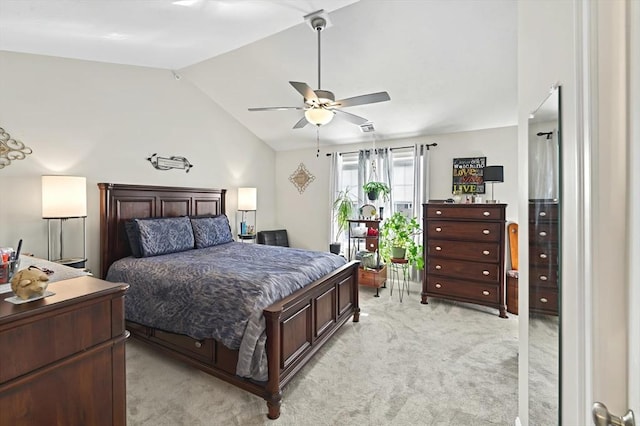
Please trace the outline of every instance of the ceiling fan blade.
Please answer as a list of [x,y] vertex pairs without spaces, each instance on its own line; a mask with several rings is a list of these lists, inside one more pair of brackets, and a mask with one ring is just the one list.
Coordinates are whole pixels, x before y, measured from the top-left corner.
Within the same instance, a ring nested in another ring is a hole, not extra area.
[[255,108],[248,108],[249,111],[271,111],[290,110],[302,110],[305,108],[301,107],[259,107]]
[[388,101],[390,100],[390,95],[386,92],[378,92],[369,94],[357,96],[336,101],[330,105],[333,107],[347,107],[366,104]]
[[306,84],[307,83],[290,81],[289,83],[301,94],[302,94],[305,99],[312,100],[318,100],[317,96],[311,87]]
[[305,127],[308,123],[308,122],[305,116],[303,116],[293,127],[293,129],[297,129]]
[[347,112],[339,109],[332,109],[333,112],[351,122],[355,124],[360,125],[361,125],[366,123],[370,121],[362,117]]

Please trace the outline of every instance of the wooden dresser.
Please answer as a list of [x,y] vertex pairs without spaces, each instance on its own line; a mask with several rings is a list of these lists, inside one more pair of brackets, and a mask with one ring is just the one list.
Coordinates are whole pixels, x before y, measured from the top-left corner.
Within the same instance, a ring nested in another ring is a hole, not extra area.
[[548,200],[530,200],[529,210],[529,295],[530,312],[554,315],[558,315],[559,252],[558,203]]
[[426,305],[428,296],[484,305],[498,309],[500,317],[506,318],[505,290],[505,214],[506,204],[463,204],[430,203],[423,204],[425,272],[423,282],[422,303]]
[[124,294],[128,286],[104,281],[87,276],[51,283],[47,288],[56,294],[40,300],[18,305],[11,304],[3,299],[13,296],[12,292],[0,294],[0,425],[58,425],[71,426],[126,425],[125,362],[125,340],[128,335],[124,326]]

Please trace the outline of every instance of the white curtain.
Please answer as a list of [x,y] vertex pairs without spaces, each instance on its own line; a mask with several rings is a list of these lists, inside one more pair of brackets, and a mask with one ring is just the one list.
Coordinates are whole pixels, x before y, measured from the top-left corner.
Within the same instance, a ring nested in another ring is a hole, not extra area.
[[330,156],[329,195],[329,200],[331,204],[329,209],[330,215],[329,220],[330,224],[329,235],[329,243],[336,241],[336,236],[338,229],[334,214],[335,213],[332,207],[333,202],[337,197],[342,187],[341,179],[342,161],[342,156],[338,153],[331,153]]
[[529,144],[529,199],[546,199],[553,200],[558,198],[558,154],[558,138],[557,129],[552,129],[550,135],[542,134],[539,136],[533,135]]
[[422,204],[427,202],[429,198],[429,189],[430,184],[429,177],[429,165],[430,153],[428,145],[423,144],[414,146],[414,169],[413,202],[413,215],[418,218],[422,218]]
[[[430,179],[429,175],[430,153],[429,146],[424,143],[419,145],[414,145],[414,163],[413,202],[413,215],[419,220],[421,227],[423,223],[422,204],[429,200],[430,192]],[[410,280],[421,282],[423,272],[411,267]],[[423,234],[416,236],[417,243],[421,245],[425,244]],[[423,250],[427,249],[423,245]]]

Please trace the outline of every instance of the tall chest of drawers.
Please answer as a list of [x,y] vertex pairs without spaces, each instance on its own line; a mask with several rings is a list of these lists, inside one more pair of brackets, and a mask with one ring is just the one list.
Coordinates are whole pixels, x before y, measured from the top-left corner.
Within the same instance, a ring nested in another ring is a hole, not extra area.
[[506,204],[464,204],[428,203],[423,205],[425,273],[423,281],[422,296],[422,303],[427,304],[428,296],[484,305],[498,309],[500,317],[506,318],[505,289],[505,214]]
[[529,295],[530,312],[554,315],[558,315],[559,293],[559,248],[558,203],[547,200],[531,200],[529,206]]

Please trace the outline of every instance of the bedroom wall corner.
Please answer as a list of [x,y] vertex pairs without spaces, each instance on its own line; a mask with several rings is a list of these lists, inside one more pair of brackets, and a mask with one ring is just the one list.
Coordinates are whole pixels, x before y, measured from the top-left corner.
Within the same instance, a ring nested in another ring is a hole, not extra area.
[[[41,199],[40,176],[46,174],[80,175],[87,177],[87,257],[90,270],[99,270],[99,201],[98,182],[217,188],[227,188],[227,211],[234,230],[238,186],[254,186],[258,188],[258,227],[272,227],[275,223],[275,152],[200,91],[184,79],[176,80],[170,70],[164,70],[7,52],[0,52],[0,91],[4,94],[0,106],[1,127],[33,149],[33,154],[0,170],[0,185],[11,190],[11,203],[4,200],[0,203],[0,246],[14,246],[21,237],[24,241],[23,251],[47,258],[46,222],[41,217]],[[188,174],[183,170],[155,170],[146,159],[153,153],[163,156],[184,156],[194,165]]]

